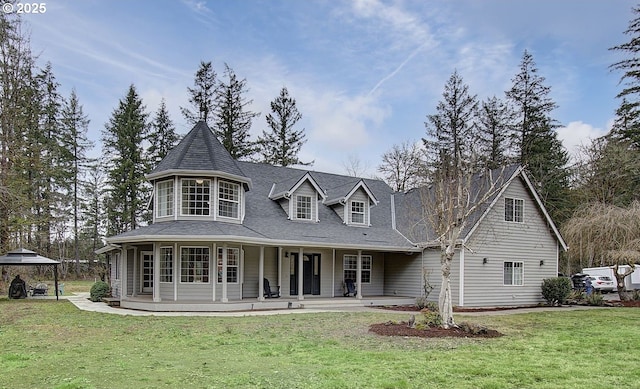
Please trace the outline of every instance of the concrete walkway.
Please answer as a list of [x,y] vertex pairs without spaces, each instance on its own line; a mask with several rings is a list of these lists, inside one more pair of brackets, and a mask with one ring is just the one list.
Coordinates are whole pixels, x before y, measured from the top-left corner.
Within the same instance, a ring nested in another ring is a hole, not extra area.
[[[325,312],[362,312],[393,313],[407,315],[413,314],[412,312],[404,311],[384,310],[376,308],[366,307],[346,307],[342,308],[310,309],[306,308],[298,309],[268,310],[245,311],[231,312],[156,312],[136,310],[112,307],[103,302],[93,302],[89,300],[89,293],[77,293],[73,295],[60,296],[61,299],[67,299],[76,306],[80,310],[123,315],[138,316],[194,316],[217,317],[235,317],[258,316],[285,314],[316,313]],[[538,312],[547,311],[562,312],[566,311],[596,309],[602,307],[578,306],[564,306],[562,307],[545,307],[523,308],[491,311],[469,312],[456,313],[455,316],[490,316]]]

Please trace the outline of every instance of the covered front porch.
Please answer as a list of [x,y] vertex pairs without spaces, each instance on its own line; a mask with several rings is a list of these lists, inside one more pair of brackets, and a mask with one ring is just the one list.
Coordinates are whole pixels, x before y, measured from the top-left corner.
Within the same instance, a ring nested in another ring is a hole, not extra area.
[[[414,304],[416,293],[403,287],[408,282],[407,275],[419,282],[421,276],[408,266],[397,267],[402,263],[407,263],[408,254],[363,249],[251,245],[231,242],[144,242],[114,246],[110,256],[112,293],[122,307],[150,311],[232,311],[356,306],[397,305]],[[345,279],[352,279],[357,293],[345,297]],[[266,281],[279,292],[279,298],[270,298],[265,293]]]
[[154,302],[151,295],[137,295],[139,296],[120,299],[120,307],[129,309],[160,312],[228,312],[270,310],[305,309],[324,309],[328,310],[342,308],[371,307],[415,304],[415,298],[398,296],[370,296],[360,299],[356,299],[352,297],[338,297],[332,298],[312,297],[301,300],[294,298],[277,298],[260,300],[256,298],[248,298],[240,301],[222,302],[204,302],[200,300],[182,301],[164,301]]

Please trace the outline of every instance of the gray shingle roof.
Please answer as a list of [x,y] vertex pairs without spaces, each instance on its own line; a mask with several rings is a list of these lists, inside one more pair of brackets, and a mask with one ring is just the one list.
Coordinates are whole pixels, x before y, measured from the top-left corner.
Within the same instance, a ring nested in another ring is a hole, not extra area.
[[188,171],[199,171],[224,172],[234,176],[243,177],[245,176],[236,162],[218,140],[215,135],[206,124],[206,123],[200,120],[193,128],[167,155],[152,171],[148,177],[154,177],[161,176],[163,172],[179,170]]
[[[312,222],[288,220],[287,215],[277,201],[269,199],[269,193],[274,183],[296,183],[308,171],[293,168],[273,166],[266,164],[240,161],[236,161],[237,166],[252,182],[253,188],[245,193],[245,218],[242,224],[214,221],[180,221],[160,222],[118,235],[107,239],[111,243],[121,243],[133,240],[151,239],[156,240],[165,237],[182,240],[223,239],[279,245],[291,244],[314,245],[325,247],[348,248],[361,247],[365,249],[411,250],[416,247],[391,227],[391,199],[392,189],[382,181],[365,179],[366,184],[380,202],[377,206],[371,208],[371,227],[347,226],[331,207],[321,204],[319,208],[319,222]],[[314,171],[310,173],[321,188],[353,187],[362,179]]]

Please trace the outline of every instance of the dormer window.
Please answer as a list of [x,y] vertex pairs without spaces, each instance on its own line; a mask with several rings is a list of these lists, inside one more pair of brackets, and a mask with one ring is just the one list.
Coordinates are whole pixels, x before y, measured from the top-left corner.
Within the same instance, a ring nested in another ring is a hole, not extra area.
[[240,199],[240,185],[226,181],[220,180],[218,187],[218,216],[236,219],[239,219]]
[[312,200],[311,196],[301,195],[296,195],[295,198],[295,211],[294,209],[295,218],[301,220],[312,220]]
[[165,181],[161,181],[156,184],[157,191],[156,200],[157,201],[156,208],[156,218],[173,216],[174,212],[174,199],[173,180],[167,180]]
[[350,223],[355,224],[365,224],[365,213],[366,207],[365,202],[361,201],[350,201]]
[[206,179],[182,179],[181,198],[182,202],[181,209],[181,215],[202,215],[206,216],[210,215],[210,180]]

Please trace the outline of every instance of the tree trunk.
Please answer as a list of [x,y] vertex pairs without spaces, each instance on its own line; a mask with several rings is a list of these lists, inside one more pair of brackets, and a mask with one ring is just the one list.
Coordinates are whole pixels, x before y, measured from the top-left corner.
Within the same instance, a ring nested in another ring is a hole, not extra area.
[[441,262],[442,280],[439,298],[439,308],[443,323],[442,324],[443,328],[450,328],[455,326],[453,315],[453,304],[452,299],[450,278],[451,268],[451,263],[455,252],[453,246],[447,246],[441,255]]
[[635,269],[635,265],[630,265],[628,270],[623,273],[619,273],[619,266],[616,264],[613,269],[616,280],[616,284],[619,297],[621,301],[626,301],[630,300],[629,296],[625,289],[625,284],[624,279],[629,275],[633,273]]

